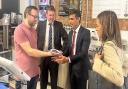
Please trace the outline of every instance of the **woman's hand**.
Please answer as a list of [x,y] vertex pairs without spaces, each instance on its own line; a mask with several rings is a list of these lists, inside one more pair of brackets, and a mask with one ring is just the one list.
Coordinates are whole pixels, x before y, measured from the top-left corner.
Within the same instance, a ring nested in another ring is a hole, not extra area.
[[101,59],[102,61],[103,57],[103,54],[100,54],[96,53],[94,59],[94,60],[99,59]]

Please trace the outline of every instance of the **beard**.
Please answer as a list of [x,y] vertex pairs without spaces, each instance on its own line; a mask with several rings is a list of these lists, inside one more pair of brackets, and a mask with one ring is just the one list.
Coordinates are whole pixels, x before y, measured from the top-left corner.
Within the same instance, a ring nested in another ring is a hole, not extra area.
[[29,22],[28,25],[29,23],[30,27],[34,27],[36,23],[34,22]]
[[36,23],[30,23],[28,24],[32,27],[35,26]]

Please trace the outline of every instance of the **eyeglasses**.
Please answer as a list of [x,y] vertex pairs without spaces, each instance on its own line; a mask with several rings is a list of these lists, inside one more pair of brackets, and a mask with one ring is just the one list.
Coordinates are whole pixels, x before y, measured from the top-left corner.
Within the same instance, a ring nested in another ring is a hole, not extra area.
[[31,14],[28,14],[34,18],[34,19],[38,19],[38,16],[35,16]]

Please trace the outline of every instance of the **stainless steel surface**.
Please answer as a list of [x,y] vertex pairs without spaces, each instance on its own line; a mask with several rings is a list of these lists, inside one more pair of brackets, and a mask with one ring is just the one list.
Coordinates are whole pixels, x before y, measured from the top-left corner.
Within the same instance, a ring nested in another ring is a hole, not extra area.
[[9,49],[9,26],[7,25],[3,25],[3,48],[5,49]]

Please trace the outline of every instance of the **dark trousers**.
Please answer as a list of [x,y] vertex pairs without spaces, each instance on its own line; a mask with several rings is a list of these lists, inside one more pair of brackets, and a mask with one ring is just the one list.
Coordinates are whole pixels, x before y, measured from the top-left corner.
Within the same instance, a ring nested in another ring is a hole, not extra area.
[[70,79],[71,89],[86,89],[87,81],[86,77],[85,79],[83,75],[82,77],[79,73],[79,76],[72,73],[71,72]]
[[51,89],[57,89],[57,85],[58,71],[58,64],[54,62],[50,59],[44,59],[42,62],[40,67],[41,67],[40,81],[40,86],[41,88],[39,89],[47,89],[48,79],[48,72],[50,72],[51,84]]
[[124,82],[123,89],[128,89],[128,77],[124,77]]
[[[36,76],[30,79],[32,80],[28,81],[27,82],[27,89],[36,89],[37,82],[38,80],[38,76]],[[20,81],[16,81],[16,89],[21,89],[21,85],[24,84]]]

